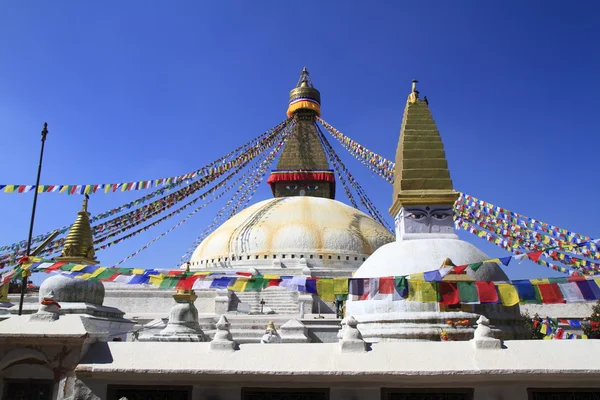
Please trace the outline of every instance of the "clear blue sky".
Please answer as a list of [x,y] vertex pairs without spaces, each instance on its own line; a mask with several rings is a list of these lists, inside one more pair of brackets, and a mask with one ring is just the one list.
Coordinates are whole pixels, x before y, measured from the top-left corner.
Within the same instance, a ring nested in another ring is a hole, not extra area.
[[[426,95],[444,141],[455,188],[512,210],[592,237],[600,237],[597,172],[600,51],[599,2],[550,1],[409,1],[365,2],[349,1],[259,2],[139,1],[0,2],[0,184],[34,184],[36,173],[40,130],[44,120],[50,124],[41,184],[73,184],[118,182],[170,176],[192,171],[285,119],[288,91],[293,87],[303,66],[307,66],[322,98],[324,118],[347,135],[389,159],[394,157],[404,105],[412,79],[419,79],[421,95]],[[169,268],[175,266],[181,255],[215,215],[219,206],[210,207],[125,265],[133,267]],[[32,195],[0,194],[0,245],[27,237]],[[81,197],[46,193],[40,196],[35,232],[40,233],[73,222]],[[383,213],[391,204],[391,187],[337,147],[343,158]],[[177,222],[177,218],[97,255],[105,266],[118,261]],[[139,193],[94,194],[90,204],[91,213],[98,213],[134,199]],[[547,269],[529,264],[513,264],[506,269],[512,279],[548,275]],[[461,237],[479,246],[491,256],[504,256],[503,250],[462,232]],[[271,197],[265,183],[254,200]],[[337,198],[347,201],[340,189]]]

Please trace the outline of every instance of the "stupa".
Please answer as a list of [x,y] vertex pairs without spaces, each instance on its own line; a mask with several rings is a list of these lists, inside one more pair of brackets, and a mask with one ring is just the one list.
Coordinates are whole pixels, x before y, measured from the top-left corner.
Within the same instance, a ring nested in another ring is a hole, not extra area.
[[[396,241],[382,246],[356,271],[354,278],[368,278],[394,276],[407,276],[449,266],[476,263],[490,258],[468,242],[459,240],[454,231],[453,214],[453,205],[458,196],[453,187],[442,141],[427,102],[420,99],[414,80],[405,108],[396,155],[393,201],[390,212],[395,218]],[[355,301],[349,300],[346,307],[346,315],[355,317],[359,322],[358,327],[365,339],[372,342],[392,340],[439,340],[442,332],[450,339],[467,340],[473,337],[473,325],[480,315],[487,316],[491,322],[493,334],[499,338],[508,339],[519,338],[523,328],[517,323],[520,318],[519,306],[507,307],[494,304],[465,304],[453,306],[385,298]],[[465,280],[508,281],[507,276],[496,263],[485,263],[475,271],[468,268],[465,275],[448,274],[444,280]],[[454,326],[459,321],[468,326]]]
[[[190,269],[217,272],[228,269],[263,274],[272,274],[298,276],[350,277],[363,262],[378,248],[393,241],[393,235],[383,226],[361,211],[335,200],[335,177],[318,137],[315,120],[320,114],[321,95],[313,85],[308,71],[304,67],[296,86],[290,93],[287,114],[297,120],[275,168],[268,179],[274,198],[259,202],[236,214],[213,232],[196,248],[191,258]],[[249,302],[256,308],[263,297],[267,306],[277,311],[283,309],[281,305],[258,293],[236,294],[240,303]],[[290,298],[285,313],[300,312],[295,305],[299,300]],[[278,297],[295,295],[282,288],[267,288],[264,293],[282,291]]]
[[[103,335],[105,340],[112,340],[116,338],[125,340],[134,323],[124,317],[125,312],[117,308],[104,305],[105,289],[103,284],[95,280],[74,279],[58,274],[45,279],[39,289],[39,303],[26,303],[23,308],[23,314],[31,314],[38,312],[39,305],[50,299],[60,305],[57,315],[74,315],[82,318],[89,330]],[[98,264],[93,247],[93,238],[88,209],[88,196],[86,195],[83,201],[82,207],[66,238],[61,255],[55,259],[70,264],[93,265]],[[13,314],[17,314],[18,307],[14,306],[9,310]]]

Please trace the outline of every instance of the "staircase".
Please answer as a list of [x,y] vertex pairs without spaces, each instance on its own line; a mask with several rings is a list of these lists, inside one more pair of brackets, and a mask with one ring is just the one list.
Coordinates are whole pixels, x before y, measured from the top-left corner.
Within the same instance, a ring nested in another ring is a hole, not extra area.
[[[267,309],[271,309],[275,314],[295,314],[299,313],[299,293],[296,291],[291,291],[285,288],[275,287],[271,287],[258,292],[233,292],[230,300],[229,311],[232,312],[238,311],[250,314],[260,314],[261,310],[261,300],[264,300],[264,310],[266,314]],[[240,303],[246,305],[246,307],[240,307]]]

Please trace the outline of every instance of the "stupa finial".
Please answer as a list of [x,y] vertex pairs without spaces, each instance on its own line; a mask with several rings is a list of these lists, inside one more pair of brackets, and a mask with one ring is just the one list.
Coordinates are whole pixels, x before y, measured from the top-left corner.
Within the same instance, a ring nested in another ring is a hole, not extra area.
[[85,264],[89,264],[93,265],[98,264],[95,255],[93,236],[89,217],[88,206],[89,196],[86,194],[83,200],[81,209],[65,240],[61,256],[57,257],[56,260],[72,263]]
[[403,206],[453,205],[459,194],[454,191],[442,140],[428,106],[418,98],[417,80],[412,80],[412,88],[404,112],[396,158],[393,202],[390,212],[395,218]]
[[416,103],[418,100],[419,96],[419,92],[418,92],[416,87],[418,82],[418,80],[414,79],[412,81],[412,87],[411,92],[408,97],[408,103]]
[[298,110],[306,111],[314,118],[315,115],[320,117],[320,93],[314,86],[310,77],[310,74],[305,66],[301,72],[301,73],[296,86],[290,93],[289,100],[289,106],[287,112],[288,117],[292,117]]

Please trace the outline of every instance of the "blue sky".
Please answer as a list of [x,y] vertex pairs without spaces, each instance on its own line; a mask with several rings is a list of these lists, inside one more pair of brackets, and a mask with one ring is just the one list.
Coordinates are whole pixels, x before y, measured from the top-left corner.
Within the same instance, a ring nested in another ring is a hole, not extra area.
[[[600,237],[597,174],[600,53],[598,49],[600,2],[527,1],[327,2],[224,1],[220,2],[168,1],[130,2],[1,2],[0,7],[0,184],[34,184],[36,173],[40,130],[45,120],[50,125],[41,184],[76,184],[132,181],[172,176],[195,170],[285,119],[288,92],[295,84],[302,66],[307,66],[322,97],[323,118],[350,137],[389,159],[394,157],[403,110],[412,79],[419,79],[421,95],[426,95],[444,141],[455,188],[498,205],[592,237]],[[200,232],[212,221],[220,205],[210,206],[124,266],[172,268]],[[0,245],[26,238],[33,195],[0,194]],[[34,232],[39,233],[73,222],[81,201],[80,196],[41,194]],[[391,187],[337,147],[343,159],[383,213],[391,204]],[[120,260],[180,220],[175,219],[97,255],[106,266]],[[96,214],[135,198],[140,192],[92,195],[90,211]],[[549,275],[545,268],[526,263],[508,266],[507,272],[512,279]],[[461,236],[493,256],[507,255],[503,250],[462,232]],[[254,200],[271,197],[265,183]],[[347,201],[340,189],[338,199]]]

